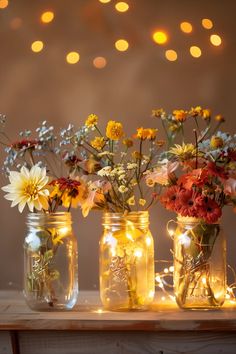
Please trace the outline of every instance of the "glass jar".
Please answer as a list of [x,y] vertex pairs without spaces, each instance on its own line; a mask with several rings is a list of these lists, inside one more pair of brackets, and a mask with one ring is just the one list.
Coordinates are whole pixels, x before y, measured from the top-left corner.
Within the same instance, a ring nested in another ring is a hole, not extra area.
[[216,308],[222,306],[225,300],[226,288],[226,242],[224,233],[219,223],[212,224],[208,224],[201,220],[196,218],[179,216],[177,219],[177,227],[174,233],[174,283],[175,295],[177,303],[181,308],[194,309],[201,309]]
[[100,296],[105,309],[117,311],[134,310],[145,310],[152,302],[154,297],[155,289],[154,258],[154,247],[153,238],[149,228],[149,213],[145,211],[143,212],[131,212],[125,215],[121,213],[104,213],[103,220],[104,232],[100,241]]
[[66,212],[58,212],[49,214],[41,213],[30,213],[27,217],[27,223],[28,231],[24,243],[24,295],[27,303],[30,308],[38,311],[69,310],[73,308],[77,301],[78,293],[78,260],[77,241],[73,233],[72,228],[71,214]]

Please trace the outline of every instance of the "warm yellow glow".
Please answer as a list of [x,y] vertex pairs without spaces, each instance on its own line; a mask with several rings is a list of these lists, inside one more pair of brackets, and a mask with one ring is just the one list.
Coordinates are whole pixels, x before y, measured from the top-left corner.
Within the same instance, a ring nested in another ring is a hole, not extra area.
[[105,4],[110,2],[112,0],[99,0],[100,2]]
[[191,46],[190,49],[190,53],[193,57],[197,58],[201,56],[202,52],[201,54],[201,49],[199,47],[195,46]]
[[150,290],[148,296],[149,298],[153,298],[155,294],[156,293],[152,290]]
[[174,234],[174,230],[170,229],[168,231],[170,237],[172,237]]
[[202,283],[205,284],[207,283],[205,282],[207,282],[205,277],[202,278]]
[[94,57],[93,63],[94,67],[98,68],[96,69],[101,69],[105,67],[107,63],[106,59],[103,57],[96,57],[95,59]]
[[37,53],[41,51],[42,51],[43,47],[44,47],[44,43],[42,41],[38,40],[39,41],[35,41],[31,44],[31,48],[33,52]]
[[153,33],[153,39],[155,43],[159,44],[163,44],[167,42],[168,38],[166,33],[162,31],[157,31]]
[[118,51],[126,51],[128,49],[129,45],[129,44],[126,40],[122,39],[120,39],[115,42],[115,46]]
[[169,272],[168,268],[164,268],[164,273],[168,274],[167,273]]
[[71,230],[67,227],[63,227],[59,229],[59,232],[60,236],[65,236],[63,235],[69,234],[67,233]]
[[216,34],[212,34],[210,37],[210,39],[211,43],[215,46],[217,46],[221,45],[222,41],[220,36]]
[[161,282],[161,278],[158,274],[155,278],[155,279],[157,282]]
[[41,21],[44,23],[50,23],[54,18],[54,13],[51,11],[48,11],[44,12],[41,16]]
[[174,272],[174,266],[170,266],[169,269],[170,272]]
[[80,57],[79,53],[75,52],[69,52],[66,57],[66,61],[70,64],[75,64],[79,61]]
[[[166,59],[170,61],[176,61],[178,56],[177,55],[176,51],[172,50],[166,50],[165,55]],[[174,236],[172,235],[174,234],[170,235],[170,236]]]
[[181,31],[185,33],[191,33],[192,31],[192,27],[191,23],[187,22],[182,22],[180,25]]
[[101,309],[97,309],[99,310],[94,311],[99,314],[103,313],[103,310]]
[[115,6],[116,10],[120,12],[125,12],[129,9],[129,5],[125,2],[118,2]]
[[164,288],[164,286],[162,282],[157,285],[161,288]]
[[134,253],[134,254],[137,258],[141,258],[143,253],[142,254],[142,249],[136,249]]
[[152,241],[150,237],[146,237],[146,245],[149,246],[151,245]]
[[209,19],[202,19],[202,26],[206,29],[211,29],[213,26],[213,22]]
[[7,7],[9,3],[8,0],[0,0],[0,9],[3,9]]
[[167,300],[166,299],[165,296],[162,296],[161,299],[163,301]]

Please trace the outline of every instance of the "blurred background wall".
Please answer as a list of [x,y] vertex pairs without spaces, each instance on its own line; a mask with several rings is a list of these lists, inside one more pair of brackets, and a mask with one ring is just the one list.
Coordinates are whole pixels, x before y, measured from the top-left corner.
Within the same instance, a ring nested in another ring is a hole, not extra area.
[[[89,113],[97,113],[104,127],[108,119],[120,120],[124,123],[127,133],[131,134],[137,126],[145,126],[156,125],[149,113],[154,108],[162,107],[167,111],[177,108],[188,108],[192,106],[201,105],[206,108],[211,108],[214,114],[221,113],[226,117],[225,130],[232,132],[236,132],[235,106],[236,70],[235,60],[236,52],[236,27],[235,22],[236,0],[127,0],[129,11],[119,12],[115,7],[118,1],[112,0],[53,0],[0,0],[0,111],[8,116],[6,132],[15,140],[19,131],[27,128],[34,130],[40,122],[46,119],[57,128],[65,127],[70,122],[80,125]],[[23,255],[22,245],[25,232],[25,215],[21,216],[16,209],[11,209],[8,201],[4,200],[1,191],[0,206],[0,288],[20,289],[22,285]],[[80,288],[85,289],[93,289],[98,287],[98,244],[101,231],[101,213],[95,212],[84,220],[78,211],[74,213],[74,226],[79,242],[79,256]],[[171,215],[158,206],[151,212],[151,227],[156,243],[156,259],[171,259],[170,249],[173,245],[166,234],[165,225]],[[235,214],[230,210],[225,210],[223,220],[228,239],[228,262],[236,268],[235,252],[236,248],[236,225]],[[159,45],[153,41],[152,35],[157,30],[164,31],[168,38],[166,43]],[[74,51],[79,53],[79,62],[70,65],[66,59],[67,53]],[[125,39],[129,44],[128,50],[121,52],[116,49],[115,42],[120,39]],[[52,11],[55,17],[51,22],[42,23],[41,15],[46,11]],[[33,52],[31,46],[34,41],[43,41],[44,47],[40,52]],[[192,29],[189,34],[181,31],[180,23],[184,21],[191,23]],[[201,54],[198,58],[191,56],[189,49],[192,45],[201,48]],[[177,52],[177,60],[171,61],[166,58],[166,52],[169,48]],[[218,34],[223,42],[218,46],[213,45],[210,40],[211,34]],[[211,19],[213,27],[208,30],[202,26],[202,19]],[[1,186],[6,184],[5,177],[1,176]],[[1,151],[1,162],[4,155]]]

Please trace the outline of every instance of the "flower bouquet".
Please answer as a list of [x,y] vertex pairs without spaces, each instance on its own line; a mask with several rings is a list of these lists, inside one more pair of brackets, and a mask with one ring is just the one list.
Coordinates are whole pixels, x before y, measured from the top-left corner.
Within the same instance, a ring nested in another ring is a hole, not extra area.
[[[11,207],[17,206],[21,214],[27,205],[30,212],[27,217],[28,232],[24,242],[25,262],[24,295],[30,307],[37,310],[60,309],[71,309],[77,301],[78,289],[77,258],[77,242],[72,232],[71,225],[70,208],[78,205],[81,184],[78,180],[67,177],[59,177],[57,170],[62,172],[60,150],[56,145],[57,139],[53,131],[53,127],[49,127],[45,121],[36,131],[36,137],[31,138],[32,133],[28,130],[20,133],[20,139],[12,143],[2,127],[5,122],[5,117],[1,115],[1,142],[4,146],[7,154],[4,164],[4,171],[11,183],[1,189],[6,193],[5,198],[12,202]],[[58,210],[60,206],[66,207],[67,212],[62,212]]]
[[[214,126],[210,111],[196,107],[188,111],[176,110],[169,116],[162,115],[161,118],[170,128],[172,123],[182,136],[182,144],[172,144],[166,154],[168,164],[172,167],[168,174],[168,182],[160,197],[161,204],[168,210],[175,212],[178,216],[176,231],[170,230],[169,233],[174,236],[174,263],[175,269],[174,274],[175,292],[177,303],[182,307],[191,308],[220,306],[224,301],[226,281],[225,274],[225,241],[221,230],[220,221],[224,205],[231,205],[235,208],[236,202],[236,137],[220,131],[219,126],[225,121],[221,115],[215,116],[216,126]],[[184,131],[188,122],[196,124],[194,131],[194,144],[185,142]],[[152,178],[154,172],[151,172],[148,178]],[[202,129],[201,123],[205,125]]]
[[86,120],[84,125],[77,130],[71,125],[60,133],[62,138],[61,144],[64,148],[64,161],[70,161],[71,173],[79,175],[84,188],[84,193],[80,202],[83,215],[87,216],[91,209],[98,209],[103,210],[104,214],[103,218],[104,232],[100,242],[100,289],[102,302],[106,308],[113,310],[123,310],[142,309],[151,303],[154,295],[154,256],[153,239],[149,230],[148,209],[157,202],[157,192],[156,187],[150,188],[145,183],[147,170],[157,162],[159,152],[164,142],[157,139],[157,129],[139,128],[132,138],[125,136],[122,124],[116,121],[109,121],[106,126],[104,134],[100,128],[98,117],[94,114],[90,114]]

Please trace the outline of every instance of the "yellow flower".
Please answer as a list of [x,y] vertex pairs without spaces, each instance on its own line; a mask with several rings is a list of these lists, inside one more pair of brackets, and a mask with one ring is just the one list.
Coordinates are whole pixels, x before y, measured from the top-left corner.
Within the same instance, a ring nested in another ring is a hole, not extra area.
[[210,143],[210,145],[211,147],[216,149],[217,148],[223,147],[224,143],[223,139],[217,136],[212,136]]
[[141,198],[139,200],[139,205],[144,206],[146,204],[146,200]]
[[193,106],[189,112],[190,115],[194,117],[196,117],[200,115],[201,117],[202,113],[202,109],[201,106],[198,106],[194,108]]
[[128,189],[125,185],[121,185],[121,187],[120,185],[118,189],[121,194],[125,193],[129,190]]
[[221,115],[220,114],[215,116],[215,120],[218,122],[225,122],[225,118]]
[[46,168],[41,168],[38,166],[33,166],[30,170],[23,166],[19,172],[11,171],[9,176],[10,184],[6,186],[2,187],[2,190],[8,193],[4,197],[8,200],[12,201],[11,207],[18,205],[19,212],[21,213],[27,204],[31,213],[35,209],[40,210],[45,209],[43,210],[48,210],[48,200],[49,192],[46,186],[48,182],[48,178],[46,175]]
[[114,121],[109,121],[106,128],[106,136],[111,140],[117,140],[121,139],[124,134],[123,129],[122,123]]
[[175,110],[173,111],[173,115],[175,119],[175,120],[182,123],[183,122],[187,119],[188,112],[183,110]]
[[130,197],[127,201],[128,205],[132,206],[135,205],[135,197],[134,196]]
[[181,160],[183,161],[186,160],[193,158],[196,156],[196,149],[194,145],[192,144],[186,144],[184,143],[181,145],[176,144],[168,151],[172,154],[176,156]]
[[95,148],[96,150],[100,150],[98,151],[102,150],[105,145],[105,141],[104,137],[95,137],[90,143],[94,149]]
[[162,109],[164,108],[158,108],[160,109],[156,109],[152,110],[152,117],[161,118],[163,118],[165,115],[166,114],[164,110]]
[[88,127],[95,127],[93,126],[97,125],[98,121],[98,116],[94,114],[90,114],[87,118],[85,122],[85,125]]
[[123,144],[128,148],[132,147],[133,145],[133,140],[128,138],[123,140]]
[[142,140],[146,140],[146,139],[150,140],[154,140],[156,137],[158,129],[146,128],[141,127],[137,129],[137,135],[136,133],[135,138],[141,139]]
[[202,118],[205,120],[209,119],[211,116],[211,111],[208,109],[203,109],[202,112]]

